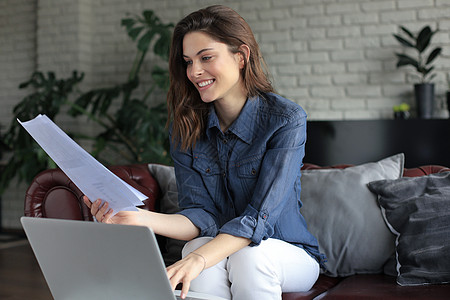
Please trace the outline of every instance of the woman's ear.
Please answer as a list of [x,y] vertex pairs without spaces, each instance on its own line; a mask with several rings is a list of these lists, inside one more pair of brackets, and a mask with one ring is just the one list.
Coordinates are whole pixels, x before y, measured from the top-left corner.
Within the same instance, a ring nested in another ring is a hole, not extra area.
[[249,47],[245,44],[242,44],[239,48],[240,52],[240,56],[239,65],[240,69],[243,69],[246,63],[248,63],[250,55],[250,51]]

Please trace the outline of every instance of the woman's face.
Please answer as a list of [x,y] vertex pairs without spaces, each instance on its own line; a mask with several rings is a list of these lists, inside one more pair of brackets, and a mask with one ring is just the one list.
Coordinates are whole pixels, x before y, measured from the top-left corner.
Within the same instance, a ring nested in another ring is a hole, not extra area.
[[244,97],[246,98],[240,71],[243,67],[244,63],[242,55],[238,53],[234,54],[230,52],[227,45],[216,41],[207,34],[202,32],[192,32],[185,35],[183,42],[183,56],[187,66],[186,70],[188,79],[192,82],[200,94],[202,101],[209,103],[215,101],[233,101],[240,100]]

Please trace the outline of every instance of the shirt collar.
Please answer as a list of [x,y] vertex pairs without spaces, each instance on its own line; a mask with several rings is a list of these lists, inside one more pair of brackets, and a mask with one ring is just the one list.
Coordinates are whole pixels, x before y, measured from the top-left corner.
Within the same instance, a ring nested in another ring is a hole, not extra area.
[[[229,128],[228,131],[233,133],[245,142],[250,144],[253,138],[255,117],[257,113],[257,109],[259,101],[260,101],[259,97],[254,97],[247,100],[241,112],[237,118],[232,124]],[[206,134],[209,140],[212,134],[211,130],[215,127],[220,131],[220,126],[218,118],[213,105],[211,105],[208,120],[206,131]]]

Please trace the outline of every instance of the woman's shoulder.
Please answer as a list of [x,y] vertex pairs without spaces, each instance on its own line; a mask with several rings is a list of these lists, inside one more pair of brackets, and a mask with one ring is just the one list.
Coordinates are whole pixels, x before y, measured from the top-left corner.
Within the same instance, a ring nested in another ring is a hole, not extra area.
[[260,109],[262,112],[266,112],[273,115],[277,115],[282,116],[286,118],[292,118],[296,119],[301,118],[306,118],[306,113],[302,107],[298,104],[278,94],[274,93],[265,93],[260,96]]

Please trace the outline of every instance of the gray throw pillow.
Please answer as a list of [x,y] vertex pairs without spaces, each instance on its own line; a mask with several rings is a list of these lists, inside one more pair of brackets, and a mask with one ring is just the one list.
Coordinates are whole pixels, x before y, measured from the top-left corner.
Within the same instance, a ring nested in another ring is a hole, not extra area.
[[[178,198],[178,194],[175,173],[173,167],[159,164],[149,164],[148,166],[150,172],[158,183],[160,187],[162,196],[160,202],[160,212],[169,214],[173,214],[179,212]],[[166,253],[163,253],[164,260],[167,265],[172,264],[181,258],[181,251],[186,242],[168,238],[166,244]]]
[[377,203],[377,197],[368,189],[367,184],[372,181],[386,179],[397,179],[403,175],[404,155],[401,153],[376,162],[368,163],[343,169],[331,169],[303,170],[301,180],[302,185],[301,194],[301,199],[304,205],[301,210],[302,214],[306,220],[309,230],[318,240],[320,250],[327,256],[327,260],[325,273],[330,276],[346,276],[358,274],[382,273],[384,264],[394,252],[394,246],[395,237],[386,226]]
[[160,205],[160,211],[163,213],[176,213],[180,210],[178,204],[178,196],[176,180],[174,169],[172,166],[168,166],[159,164],[149,164],[148,166],[150,172],[158,183],[160,187],[162,195]]
[[378,200],[387,223],[392,232],[397,236],[396,243],[397,279],[398,284],[407,286],[412,285],[437,284],[450,282],[450,172],[445,172],[418,177],[406,177],[396,180],[383,180],[369,183],[369,188],[380,196]]

